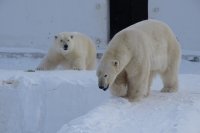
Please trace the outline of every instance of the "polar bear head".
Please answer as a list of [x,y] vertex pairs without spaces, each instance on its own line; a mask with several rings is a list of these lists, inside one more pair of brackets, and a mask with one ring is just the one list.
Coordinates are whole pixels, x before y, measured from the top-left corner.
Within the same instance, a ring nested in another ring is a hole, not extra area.
[[104,90],[104,91],[108,89],[111,84],[112,86],[112,84],[114,81],[119,72],[119,61],[115,59],[113,59],[103,58],[100,62],[100,63],[97,70],[96,74],[98,78],[98,85],[100,89]]
[[67,32],[63,32],[59,33],[59,34],[55,36],[55,41],[54,43],[57,51],[62,54],[65,55],[71,52],[72,51],[75,44],[75,38],[73,33]]

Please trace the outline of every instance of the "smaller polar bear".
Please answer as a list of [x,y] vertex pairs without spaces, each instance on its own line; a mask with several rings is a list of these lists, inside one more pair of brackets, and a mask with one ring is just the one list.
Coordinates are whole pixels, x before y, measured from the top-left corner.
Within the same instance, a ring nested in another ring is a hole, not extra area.
[[153,78],[157,73],[161,76],[164,86],[161,92],[173,92],[177,91],[178,85],[178,75],[180,60],[180,47],[175,35],[172,31],[167,25],[162,22],[155,20],[146,20],[135,24],[123,30],[116,34],[110,42],[107,49],[104,54],[100,62],[97,70],[98,84],[100,89],[107,90],[110,86],[112,95],[128,98],[131,101],[135,101],[139,100],[143,97],[149,95],[151,85]]
[[46,56],[42,61],[37,68],[37,70],[51,70],[56,68],[56,67],[60,65],[61,66],[65,69],[82,70],[92,70],[96,68],[96,49],[95,45],[91,39],[85,35],[82,34],[77,32],[62,32],[55,36],[54,43],[50,48]]

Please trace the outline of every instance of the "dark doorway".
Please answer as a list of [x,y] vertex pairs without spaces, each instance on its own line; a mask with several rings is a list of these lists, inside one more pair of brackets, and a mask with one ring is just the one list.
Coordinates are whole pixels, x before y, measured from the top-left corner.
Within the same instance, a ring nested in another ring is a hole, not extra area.
[[137,22],[148,19],[148,0],[110,0],[110,38],[111,38],[119,31]]

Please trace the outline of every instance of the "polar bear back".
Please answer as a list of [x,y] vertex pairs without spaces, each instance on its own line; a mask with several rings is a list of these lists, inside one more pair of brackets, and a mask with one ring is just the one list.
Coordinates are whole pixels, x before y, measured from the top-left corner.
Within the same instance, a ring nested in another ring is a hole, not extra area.
[[[147,20],[140,22],[126,28],[115,35],[111,41],[109,45],[111,45],[108,47],[114,47],[110,49],[116,49],[114,50],[110,50],[107,52],[111,52],[116,51],[112,54],[122,55],[117,53],[125,53],[125,51],[128,57],[132,56],[137,57],[138,62],[142,61],[147,60],[143,58],[150,58],[151,67],[152,71],[158,71],[156,70],[164,71],[171,62],[172,58],[177,58],[174,60],[178,60],[179,57],[180,59],[180,47],[175,35],[172,31],[169,26],[162,22],[157,20]],[[127,49],[123,50],[125,46]],[[116,45],[118,46],[113,46]]]
[[[81,33],[77,32],[72,32],[72,34],[76,37],[75,42],[76,40],[75,44],[78,44],[75,47],[76,51],[75,49],[74,52],[79,52],[79,55],[84,55],[87,57],[85,58],[90,60],[87,60],[86,61],[86,65],[88,70],[92,70],[96,68],[96,48],[94,42],[87,36]],[[83,54],[80,54],[81,53]]]

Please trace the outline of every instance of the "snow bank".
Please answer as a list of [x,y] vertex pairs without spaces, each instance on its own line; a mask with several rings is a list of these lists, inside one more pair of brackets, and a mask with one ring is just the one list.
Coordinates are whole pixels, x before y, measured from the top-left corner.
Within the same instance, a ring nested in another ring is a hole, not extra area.
[[[136,131],[147,131],[152,126],[159,124],[154,131],[153,129],[150,130],[157,132],[162,130],[160,129],[169,126],[171,130],[172,128],[169,123],[173,123],[180,125],[176,127],[178,133],[182,130],[186,131],[192,129],[192,133],[196,133],[196,123],[199,123],[199,103],[200,99],[198,99],[200,90],[200,75],[194,75],[195,74],[200,74],[200,63],[193,63],[186,61],[182,61],[180,72],[188,75],[180,75],[181,88],[180,92],[172,95],[164,94],[158,92],[162,86],[161,82],[158,77],[152,87],[153,90],[152,95],[140,103],[131,104],[124,99],[112,98],[109,99],[109,91],[105,92],[98,89],[97,84],[97,79],[94,71],[57,71],[35,72],[25,72],[22,70],[34,69],[40,61],[42,59],[16,59],[4,58],[0,60],[0,68],[5,70],[0,70],[0,133],[55,133],[66,123],[66,124],[59,133],[75,132],[80,131],[89,133],[93,131],[98,132],[116,131],[117,130],[127,132],[135,130]],[[179,113],[179,116],[175,122],[173,120],[170,116],[174,116]],[[136,127],[140,125],[144,126],[144,130]],[[75,120],[72,120],[80,116],[83,116]],[[185,102],[181,102],[182,98]],[[178,109],[180,105],[181,110]],[[164,123],[160,122],[162,119]],[[191,72],[193,75],[189,75]],[[166,131],[169,131],[167,127]]]
[[103,102],[108,99],[109,94],[103,92],[98,89],[96,76],[94,71],[60,71],[38,72],[9,71],[4,70],[0,70],[1,75],[0,76],[0,133],[55,133],[62,125],[75,118],[86,113],[90,110],[99,105]]
[[180,75],[180,81],[181,83],[179,92],[170,94],[168,93],[162,93],[159,91],[161,87],[161,83],[158,79],[154,82],[152,94],[147,98],[139,102],[135,103],[131,103],[124,99],[120,98],[112,98],[108,100],[102,105],[91,111],[85,115],[74,120],[68,123],[62,127],[58,133],[133,133],[131,132],[140,133],[190,133],[199,133],[200,131],[199,125],[200,121],[200,85],[199,81],[200,77],[199,75]]

